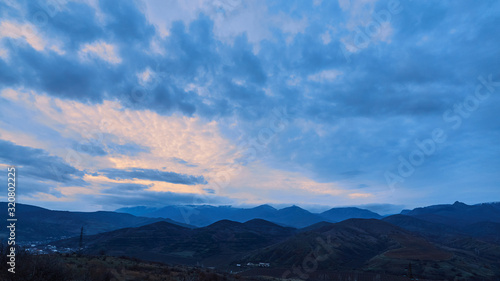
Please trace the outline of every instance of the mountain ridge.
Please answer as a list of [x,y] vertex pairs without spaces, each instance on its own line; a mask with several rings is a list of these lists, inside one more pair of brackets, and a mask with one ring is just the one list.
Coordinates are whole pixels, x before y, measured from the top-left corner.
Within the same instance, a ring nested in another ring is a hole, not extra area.
[[323,221],[336,222],[351,218],[382,218],[382,216],[374,212],[368,210],[355,207],[335,207],[321,213],[314,213],[295,205],[278,209],[266,204],[250,208],[237,208],[230,206],[192,205],[171,205],[160,208],[148,209],[152,212],[143,212],[149,207],[141,206],[117,209],[116,212],[129,212],[132,214],[140,214],[149,217],[161,217],[170,219],[201,227],[209,225],[214,222],[225,219],[241,222],[244,222],[254,218],[263,219],[280,225],[301,228]]

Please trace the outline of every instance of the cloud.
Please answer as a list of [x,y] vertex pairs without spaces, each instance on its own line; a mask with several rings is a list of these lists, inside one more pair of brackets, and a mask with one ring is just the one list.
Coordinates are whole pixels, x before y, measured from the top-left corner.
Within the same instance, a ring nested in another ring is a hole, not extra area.
[[325,70],[308,76],[308,80],[316,82],[331,82],[335,80],[336,80],[337,77],[343,74],[342,72],[335,70]]
[[76,143],[73,148],[74,150],[79,152],[88,154],[92,156],[102,156],[107,155],[107,152],[103,150],[104,149],[99,146],[95,145],[91,143]]
[[59,157],[51,155],[48,152],[41,149],[37,149],[23,146],[20,146],[8,141],[0,140],[0,159],[3,164],[13,165],[19,167],[19,173],[24,176],[32,177],[41,180],[49,180],[62,183],[85,184],[81,177],[84,173],[67,164],[64,160]]
[[[459,131],[450,130],[442,115],[476,90],[479,75],[498,81],[499,37],[492,35],[500,22],[494,15],[500,10],[499,4],[492,2],[450,4],[446,3],[401,2],[397,13],[384,14],[392,1],[231,1],[122,1],[60,2],[52,11],[34,1],[0,2],[0,26],[0,138],[18,149],[30,151],[65,171],[63,181],[43,179],[43,174],[29,168],[31,181],[47,193],[38,195],[45,200],[78,199],[77,193],[97,192],[114,180],[90,176],[99,170],[134,171],[170,171],[163,179],[191,182],[192,177],[202,177],[208,184],[188,185],[128,179],[127,184],[153,185],[143,192],[205,193],[213,191],[219,196],[233,196],[241,201],[334,202],[371,203],[412,201],[416,204],[456,196],[478,201],[496,195],[500,154],[493,144],[498,138],[498,97],[493,95],[466,119]],[[382,174],[397,165],[399,155],[407,156],[415,147],[415,141],[426,139],[436,127],[447,129],[449,140],[392,194]],[[257,142],[273,118],[274,108],[287,108],[287,126],[279,131],[251,163],[242,164],[241,143]],[[241,171],[223,188],[211,187],[212,182],[228,170]],[[92,189],[79,181],[79,171],[96,187]],[[49,188],[52,180],[61,185],[59,194]],[[478,193],[470,194],[470,184],[483,186]],[[48,16],[43,23],[32,17],[41,13]]]
[[186,166],[187,167],[196,167],[199,165],[192,164],[188,164],[190,163],[182,159],[175,157],[170,158],[175,162]]
[[92,156],[121,155],[125,156],[134,157],[141,153],[148,153],[150,152],[149,148],[145,147],[139,145],[134,143],[118,144],[113,142],[112,139],[116,139],[116,136],[108,134],[107,133],[106,137],[112,140],[108,140],[104,143],[94,139],[90,140],[84,139],[74,144],[73,147],[74,150],[79,153],[84,153]]
[[[233,163],[238,156],[233,154],[235,146],[221,135],[217,122],[204,120],[198,117],[185,117],[177,115],[163,116],[151,111],[138,111],[126,109],[119,103],[107,101],[100,105],[94,105],[55,98],[46,95],[14,90],[7,90],[3,92],[10,104],[3,112],[11,114],[30,112],[30,119],[19,121],[17,127],[33,128],[33,132],[47,143],[41,144],[34,142],[27,145],[36,146],[44,146],[56,151],[60,157],[66,157],[69,148],[80,157],[82,167],[89,169],[97,169],[111,166],[115,168],[130,168],[139,167],[151,169],[159,169],[167,165],[177,173],[191,172],[213,174]],[[17,131],[14,122],[7,130]],[[103,158],[89,157],[85,156],[107,156]],[[33,137],[27,136],[22,139],[26,140]],[[45,135],[50,129],[51,135]],[[178,159],[181,159],[187,163],[181,163]]]
[[89,59],[93,57],[96,57],[112,64],[117,64],[122,62],[122,60],[117,54],[113,45],[102,42],[95,42],[91,44],[85,44],[79,52],[79,57],[83,60]]
[[362,198],[367,198],[375,196],[373,194],[365,193],[352,193],[348,195],[350,199],[351,198],[353,199]]
[[141,153],[149,153],[150,151],[148,147],[145,147],[134,143],[118,144],[110,142],[106,144],[107,148],[113,153],[130,156],[136,156]]
[[110,169],[100,170],[99,173],[111,179],[119,180],[126,179],[139,179],[155,181],[162,181],[177,184],[193,185],[198,184],[207,184],[203,176],[195,176],[175,173],[173,172],[166,172],[157,170],[145,169],[138,169]]
[[120,194],[132,192],[134,193],[145,190],[152,186],[153,185],[133,184],[127,183],[129,184],[115,184],[108,188],[106,188],[101,192],[104,194]]
[[141,205],[147,202],[147,206],[154,207],[162,207],[168,205],[183,205],[202,204],[225,205],[233,203],[235,201],[226,197],[213,195],[205,196],[194,194],[187,194],[168,192],[123,192],[114,194],[94,196],[90,195],[82,196],[81,199],[91,201],[95,204],[104,206],[107,210],[114,210],[118,207],[129,206],[137,206],[139,201]]
[[39,36],[35,30],[34,26],[30,24],[20,24],[8,21],[2,21],[0,24],[0,39],[7,37],[7,38],[18,39],[22,39],[26,41],[32,48],[38,51],[44,50],[45,46],[45,41]]
[[145,8],[141,2],[129,1],[121,1],[119,4],[112,0],[103,0],[98,2],[100,10],[105,16],[105,20],[104,28],[112,33],[116,39],[126,44],[137,44],[141,46],[148,45],[150,40],[154,34],[155,30],[153,26],[148,22],[144,14]]

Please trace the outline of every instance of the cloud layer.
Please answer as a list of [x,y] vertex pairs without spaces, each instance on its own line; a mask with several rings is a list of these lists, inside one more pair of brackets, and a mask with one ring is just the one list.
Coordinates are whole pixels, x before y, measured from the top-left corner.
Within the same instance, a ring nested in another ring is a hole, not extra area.
[[[130,192],[146,200],[137,205],[182,201],[257,204],[349,205],[390,203],[409,206],[458,201],[473,203],[490,200],[499,196],[500,149],[496,143],[500,136],[499,106],[500,74],[497,61],[500,56],[498,31],[500,6],[496,1],[469,3],[383,0],[377,1],[246,1],[232,0],[210,1],[102,1],[0,1],[0,162],[2,166],[17,164],[30,187],[20,195],[26,202],[57,206],[69,201],[67,208],[90,209],[134,205]],[[128,192],[109,192],[111,185]]]

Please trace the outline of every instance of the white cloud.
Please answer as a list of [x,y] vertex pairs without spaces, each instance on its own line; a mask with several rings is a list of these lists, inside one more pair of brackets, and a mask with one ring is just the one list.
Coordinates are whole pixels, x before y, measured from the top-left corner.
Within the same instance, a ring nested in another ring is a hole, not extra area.
[[93,57],[96,57],[112,64],[116,64],[121,63],[122,59],[118,55],[115,50],[115,46],[106,43],[101,41],[98,41],[91,44],[86,44],[80,49],[79,53],[80,59],[84,60],[89,59]]
[[[302,204],[315,204],[336,205],[349,203],[354,204],[364,203],[366,199],[374,195],[367,193],[356,193],[349,189],[344,187],[342,183],[336,182],[318,182],[312,179],[307,172],[300,169],[297,171],[289,171],[273,168],[265,164],[264,154],[260,160],[243,167],[239,172],[233,176],[228,184],[220,188],[220,192],[237,200],[241,203],[250,204],[261,204],[265,203],[280,204],[288,204],[300,202]],[[287,169],[293,168],[288,165]]]
[[[12,48],[16,49],[22,44],[28,44],[34,49],[38,51],[43,51],[52,50],[60,55],[64,55],[63,44],[56,39],[49,39],[51,40],[44,39],[34,25],[27,23],[17,23],[9,21],[4,21],[0,23],[0,39],[5,38],[15,39],[10,42]],[[9,59],[9,53],[7,49],[0,47],[0,56],[4,59]]]
[[288,77],[290,78],[286,80],[286,84],[290,86],[295,86],[299,85],[302,81],[301,77],[297,76],[293,74]]
[[[0,122],[0,138],[12,141],[17,144],[43,149],[68,161],[78,169],[92,171],[109,168],[125,169],[132,168],[152,169],[194,175],[202,175],[208,178],[226,170],[240,156],[235,150],[235,146],[221,135],[217,122],[204,120],[198,117],[187,117],[180,115],[163,116],[148,110],[132,110],[123,108],[119,102],[105,101],[101,104],[94,105],[55,98],[42,94],[20,90],[6,89],[1,92],[3,97],[10,101],[10,107],[21,113],[27,111],[32,112],[30,117],[17,124],[22,128],[40,127],[57,131],[60,135],[54,134],[49,135],[39,131],[10,131],[6,124]],[[136,155],[109,154],[104,156],[92,156],[74,150],[74,142],[94,143],[105,148],[110,142],[122,145],[134,143],[150,150]],[[156,182],[154,188],[162,191],[183,192],[201,192],[201,186],[190,186]],[[90,178],[96,184],[103,179]],[[174,159],[181,159],[190,165],[180,163]],[[12,118],[17,118],[12,110]]]
[[343,72],[333,69],[329,70],[326,70],[310,75],[307,77],[309,81],[320,82],[331,82],[336,80],[338,76],[342,75],[344,73]]
[[373,194],[367,193],[352,193],[347,196],[350,196],[348,197],[352,199],[365,198],[369,198],[374,196]]
[[321,35],[321,39],[323,43],[324,44],[326,45],[330,43],[331,42],[331,38],[330,33],[328,30],[326,31],[322,34]]
[[8,51],[6,49],[0,48],[0,58],[4,59],[4,60],[8,58]]
[[37,32],[33,25],[29,24],[22,24],[16,23],[9,21],[3,21],[0,25],[0,38],[6,38],[4,37],[15,39],[23,39],[32,47],[38,51],[44,50],[46,44],[44,40],[40,36]]
[[138,80],[139,83],[144,86],[145,85],[149,83],[154,78],[152,77],[156,74],[149,68],[147,68],[142,72],[137,74]]
[[62,49],[60,46],[54,45],[50,47],[50,49],[60,55],[64,55],[66,52],[63,50]]
[[[268,10],[265,1],[217,0],[218,1],[206,0],[170,0],[166,1],[152,0],[146,0],[146,14],[151,23],[156,25],[161,36],[168,36],[171,24],[176,21],[182,21],[187,25],[194,20],[202,13],[209,16],[214,23],[214,27],[213,31],[219,40],[231,43],[234,38],[245,33],[249,41],[254,45],[258,45],[263,39],[273,40],[272,29],[279,29],[288,35],[288,41],[292,40],[295,35],[304,31],[308,24],[307,18],[296,19],[283,13],[277,14],[271,14]],[[254,52],[260,47],[256,46]]]
[[366,26],[373,18],[375,7],[375,3],[379,0],[361,0],[355,1],[343,0],[339,0],[339,4],[343,11],[347,13],[348,16],[348,20],[346,24],[346,28],[353,31],[355,27],[362,26]]
[[[375,10],[375,5],[378,0],[363,0],[357,1],[339,0],[339,4],[347,17],[344,27],[349,33],[341,38],[341,40],[348,52],[355,53],[370,46],[372,44],[379,42],[383,42],[390,43],[393,30],[390,20],[393,15],[385,8],[381,8],[380,12]],[[380,15],[381,12],[383,16]]]
[[[100,194],[103,187],[112,183],[128,183],[141,184],[151,186],[147,192],[169,192],[197,194],[205,194],[204,188],[215,189],[217,195],[233,198],[249,203],[289,203],[301,197],[303,202],[312,203],[322,198],[324,204],[331,204],[333,198],[340,203],[346,200],[362,199],[361,196],[352,196],[350,191],[343,188],[337,183],[320,183],[310,178],[303,172],[284,171],[268,166],[265,162],[267,155],[263,153],[258,155],[255,160],[243,165],[237,161],[246,155],[234,142],[224,137],[216,121],[209,122],[198,117],[188,117],[179,115],[163,116],[148,110],[134,110],[123,108],[119,102],[108,101],[95,105],[60,99],[41,94],[19,90],[7,89],[2,92],[2,97],[7,99],[16,107],[31,111],[33,116],[19,124],[26,127],[26,122],[50,128],[61,134],[48,136],[36,131],[24,132],[23,136],[14,132],[10,136],[3,130],[4,124],[0,123],[0,132],[3,138],[15,143],[43,149],[68,161],[69,150],[75,156],[70,164],[81,170],[87,171],[84,181],[91,183],[89,187],[73,187],[58,186],[57,190],[63,194],[64,198],[54,198],[47,194],[38,194],[48,201],[73,200],[84,194]],[[186,185],[148,180],[129,179],[125,180],[113,180],[100,175],[89,174],[107,168],[124,169],[131,168],[154,169],[192,175],[202,175],[208,180],[208,185]],[[72,143],[90,139],[96,143],[105,145],[110,141],[121,144],[134,143],[150,149],[137,155],[118,155],[92,156],[75,153]],[[174,159],[182,159],[186,163],[181,163]],[[73,161],[79,157],[81,161]]]

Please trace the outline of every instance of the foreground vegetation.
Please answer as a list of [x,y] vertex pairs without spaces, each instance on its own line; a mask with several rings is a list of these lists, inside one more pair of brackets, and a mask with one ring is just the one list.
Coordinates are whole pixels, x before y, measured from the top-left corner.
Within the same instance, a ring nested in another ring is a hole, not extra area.
[[[36,255],[22,249],[17,249],[15,274],[8,273],[7,256],[7,247],[0,244],[0,280],[45,281],[248,281],[252,280],[269,281],[297,281],[301,280],[322,281],[326,280],[335,281],[355,280],[360,281],[400,281],[419,280],[409,278],[402,275],[382,274],[359,271],[353,271],[347,272],[319,269],[309,274],[307,278],[287,277],[292,279],[280,279],[285,269],[271,268],[256,268],[244,270],[236,274],[218,271],[213,269],[178,265],[169,265],[162,263],[145,261],[125,256],[119,257],[104,255],[83,255],[75,253],[59,253]],[[495,280],[493,279],[461,277],[459,273],[453,278],[440,278],[432,280]],[[428,279],[418,279],[423,281]]]
[[230,281],[236,280],[240,281],[251,280],[278,280],[271,278],[255,278],[243,277],[226,273],[217,272],[211,269],[197,268],[182,266],[174,266],[158,263],[141,261],[137,259],[124,257],[98,256],[84,256],[76,254],[64,254],[36,255],[31,254],[26,251],[19,249],[16,258],[16,269],[14,274],[8,272],[6,246],[0,246],[0,280],[53,281],[162,281]]

